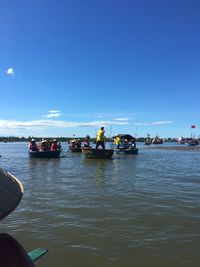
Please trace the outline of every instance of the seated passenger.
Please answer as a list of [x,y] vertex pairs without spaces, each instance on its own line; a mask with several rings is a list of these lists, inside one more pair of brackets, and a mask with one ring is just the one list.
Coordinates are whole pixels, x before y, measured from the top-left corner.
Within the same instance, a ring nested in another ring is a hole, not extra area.
[[89,139],[90,141],[90,136],[88,135],[86,135],[86,137],[84,141],[84,147],[90,147],[90,142]]
[[28,148],[33,151],[38,151],[38,147],[35,141],[35,139],[31,139],[30,143],[29,144]]
[[47,140],[42,140],[41,145],[41,150],[43,151],[47,151],[48,149],[48,147]]
[[62,146],[61,148],[61,144],[60,141],[57,145],[57,150],[61,150]]
[[136,149],[136,143],[135,138],[131,140],[131,149]]
[[56,151],[58,148],[57,144],[57,140],[55,139],[54,139],[51,145],[50,151],[51,150],[52,151]]
[[74,140],[70,140],[70,146],[71,148],[75,148],[76,144],[76,140],[72,139]]
[[125,139],[123,143],[123,148],[126,149],[129,147],[129,143],[127,139]]
[[76,142],[76,147],[79,148],[81,147],[81,142],[79,138]]

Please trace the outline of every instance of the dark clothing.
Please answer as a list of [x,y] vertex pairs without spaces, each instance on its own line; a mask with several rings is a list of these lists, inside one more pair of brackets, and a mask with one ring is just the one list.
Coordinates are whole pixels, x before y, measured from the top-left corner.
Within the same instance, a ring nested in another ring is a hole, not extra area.
[[18,241],[16,240],[8,234],[6,233],[1,233],[0,236],[0,266],[5,267],[33,267],[35,266],[27,253]]
[[84,143],[84,147],[90,147],[90,142],[89,141],[85,141]]
[[28,148],[33,151],[38,151],[38,147],[36,143],[34,142],[30,142],[30,143]]
[[104,141],[97,141],[96,144],[96,150],[99,146],[100,144],[104,150],[105,149],[105,145]]

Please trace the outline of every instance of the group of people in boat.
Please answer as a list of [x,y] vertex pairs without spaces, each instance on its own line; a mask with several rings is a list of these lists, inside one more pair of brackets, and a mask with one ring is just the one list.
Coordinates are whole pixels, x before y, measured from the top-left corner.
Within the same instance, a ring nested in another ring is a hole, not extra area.
[[[91,139],[89,135],[86,135],[85,139],[84,137],[83,145],[80,139],[73,139],[68,142],[69,146],[69,148],[77,148],[86,147],[91,148],[90,142],[90,138]],[[96,147],[94,148],[98,149],[100,145],[103,148],[101,149],[105,149],[105,142],[106,138],[105,135],[105,131],[104,127],[101,127],[97,134],[96,143]]]
[[69,148],[81,148],[83,144],[84,147],[91,147],[90,142],[90,136],[88,135],[87,134],[84,140],[82,145],[82,143],[80,139],[79,138],[77,139],[75,138],[71,140],[68,142],[69,146]]
[[151,138],[149,134],[148,134],[145,140],[145,144],[144,142],[145,145],[156,144],[163,144],[163,139],[158,137],[159,136],[157,136],[153,138]]
[[[123,135],[118,134],[118,135],[114,137],[113,142],[113,144],[117,147],[115,148],[123,150],[130,149],[136,149],[136,142],[134,137],[126,138],[124,138]],[[126,137],[126,134],[125,136]]]
[[45,151],[43,152],[50,151],[54,151],[61,150],[61,146],[60,142],[57,141],[57,139],[50,140],[42,139],[42,140],[38,145],[35,140],[36,139],[31,139],[28,146],[28,149],[32,151],[41,151],[39,152]]
[[[52,151],[61,150],[61,145],[57,140],[57,139],[50,140],[42,139],[42,140],[38,145],[35,140],[36,139],[31,139],[28,148],[32,151]],[[132,138],[124,138],[123,135],[118,134],[114,137],[113,144],[115,145],[117,149],[136,149],[136,145],[135,138],[129,135],[124,135]],[[86,147],[91,148],[90,141],[90,137],[91,136],[87,135],[84,139],[83,144],[79,138],[78,139],[74,138],[68,142],[69,146],[69,148],[77,148]],[[96,140],[96,144],[95,148],[98,149],[100,145],[102,149],[105,149],[105,142],[106,140],[105,131],[104,127],[101,127],[97,134]]]
[[79,139],[73,139],[69,141],[69,147],[72,148],[81,148],[81,140]]

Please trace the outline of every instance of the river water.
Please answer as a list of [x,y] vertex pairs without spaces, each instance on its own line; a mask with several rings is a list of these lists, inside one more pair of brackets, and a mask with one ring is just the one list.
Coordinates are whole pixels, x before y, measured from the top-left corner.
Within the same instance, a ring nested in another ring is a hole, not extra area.
[[0,166],[18,177],[24,185],[25,190],[24,195],[16,210],[0,223],[0,231],[9,233],[19,241],[28,250],[38,247],[45,247],[49,249],[48,253],[36,262],[38,267],[63,267],[67,266],[80,267],[109,267],[113,266],[118,267],[167,267],[200,266],[200,256],[199,252],[200,240],[200,152],[156,149],[146,149],[143,145],[139,145],[139,155],[116,155],[110,160],[103,160],[85,159],[83,153],[73,153],[67,152],[67,145],[63,144],[64,157],[57,159],[29,159],[27,152],[27,143],[0,143]]

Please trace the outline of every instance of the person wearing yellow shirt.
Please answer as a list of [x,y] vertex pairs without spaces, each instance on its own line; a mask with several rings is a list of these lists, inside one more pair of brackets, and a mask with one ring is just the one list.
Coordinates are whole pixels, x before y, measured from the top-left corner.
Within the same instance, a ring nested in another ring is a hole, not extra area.
[[105,139],[106,137],[104,135],[105,132],[104,127],[100,127],[102,128],[99,130],[97,134],[96,144],[96,148],[97,150],[100,144],[104,150],[105,148]]
[[118,150],[121,142],[121,139],[119,135],[117,135],[117,137],[115,139],[115,143],[117,147]]

